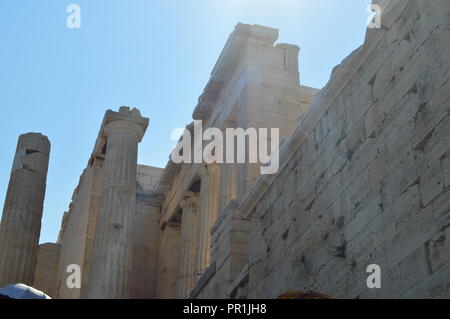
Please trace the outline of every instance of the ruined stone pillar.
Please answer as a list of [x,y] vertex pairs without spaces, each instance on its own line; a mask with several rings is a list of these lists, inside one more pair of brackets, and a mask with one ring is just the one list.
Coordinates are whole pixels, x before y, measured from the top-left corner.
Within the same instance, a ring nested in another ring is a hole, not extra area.
[[0,287],[15,283],[33,284],[39,241],[46,185],[46,180],[50,150],[50,142],[46,136],[36,133],[20,135],[18,142],[7,193],[0,228]]
[[107,139],[107,143],[104,166],[104,182],[92,259],[92,264],[89,279],[88,298],[120,299],[129,297],[129,274],[131,266],[132,239],[131,234],[132,220],[136,207],[136,189],[138,144],[141,140],[148,125],[148,119],[142,117],[137,109],[130,110],[126,107],[121,107],[119,112],[107,111],[103,123],[103,133]]
[[[227,148],[225,145],[223,151],[225,162],[219,165],[220,175],[219,198],[219,215],[225,208],[231,200],[237,197],[238,174],[237,153],[237,144],[235,140],[233,154],[227,154]],[[227,128],[236,128],[240,125],[235,121],[228,119],[225,123],[222,130],[224,136],[226,140],[233,139],[235,138],[234,131],[228,131]],[[233,162],[227,162],[231,160]]]
[[198,279],[201,275],[210,264],[211,228],[217,219],[219,207],[219,188],[220,184],[219,173],[219,168],[217,164],[212,165],[201,165],[199,169],[198,173],[201,178],[200,203],[198,218],[197,247],[196,272]]
[[195,193],[188,192],[179,204],[182,209],[181,240],[180,260],[177,281],[177,299],[185,299],[189,297],[189,294],[193,288],[196,276],[195,271],[196,240],[197,224],[197,214],[199,199]]

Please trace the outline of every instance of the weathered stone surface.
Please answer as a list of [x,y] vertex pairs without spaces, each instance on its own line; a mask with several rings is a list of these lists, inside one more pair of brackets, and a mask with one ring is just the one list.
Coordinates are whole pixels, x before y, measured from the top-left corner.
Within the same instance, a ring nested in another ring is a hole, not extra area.
[[[448,91],[445,86],[449,79],[448,64],[450,34],[446,31],[450,5],[441,1],[424,3],[419,1],[387,2],[389,10],[386,23],[392,25],[386,30],[370,30],[362,48],[356,51],[335,70],[330,81],[299,121],[299,128],[294,133],[297,149],[290,149],[288,164],[268,184],[258,179],[255,186],[264,195],[244,197],[243,214],[252,218],[249,237],[249,253],[247,297],[274,297],[281,291],[304,288],[312,289],[341,298],[443,297],[448,295],[448,282],[441,268],[449,265],[443,229],[448,224],[450,212],[448,201],[447,181],[450,171],[443,169],[447,166]],[[366,267],[373,263],[382,266],[382,290],[369,290],[366,285]],[[341,204],[330,206],[329,196],[321,196],[327,183],[335,183],[334,194],[341,194]],[[331,176],[320,166],[320,160],[334,159]],[[294,194],[288,202],[291,209],[278,204],[281,198],[293,189]],[[293,171],[301,173],[300,182],[296,183],[286,175]],[[444,66],[444,70],[431,71],[437,65]],[[288,238],[295,233],[294,239],[286,243],[282,238]],[[292,263],[285,264],[286,255],[291,257]],[[323,119],[330,114],[336,114],[329,121]],[[326,132],[333,137],[327,141]]]
[[47,243],[39,245],[37,260],[34,279],[33,287],[43,292],[53,298],[57,297],[56,296],[57,290],[57,277],[55,274],[57,273],[59,260],[60,250],[60,244]]
[[[68,211],[64,216],[60,233],[56,296],[62,298],[273,298],[291,289],[313,290],[338,298],[448,298],[450,294],[449,268],[450,180],[449,131],[450,125],[450,3],[446,0],[375,0],[383,9],[381,29],[368,29],[364,43],[333,70],[329,83],[320,91],[299,85],[298,46],[276,43],[278,30],[261,26],[238,24],[227,42],[193,114],[195,120],[203,120],[203,128],[216,127],[225,132],[227,128],[281,128],[280,169],[276,174],[260,176],[260,164],[176,164],[170,161],[164,170],[137,165],[137,147],[148,122],[136,109],[107,113],[88,165],[81,178]],[[38,263],[36,284],[53,289],[53,281],[41,265],[54,265],[56,250],[46,258],[45,249]],[[68,289],[64,284],[66,278],[65,267],[70,264],[80,264],[83,276],[81,289]],[[381,266],[382,289],[369,289],[366,284],[367,266],[372,264]],[[31,154],[23,164],[33,169],[41,169],[35,155]]]
[[141,140],[148,125],[148,119],[142,118],[136,109],[130,110],[122,106],[119,112],[108,111],[105,116],[102,135],[107,137],[104,168],[104,181],[98,218],[95,241],[92,254],[91,268],[89,277],[88,298],[130,298],[130,271],[132,259],[132,251],[133,245],[132,238],[133,217],[136,212],[137,157],[138,144]]
[[45,135],[34,133],[29,133],[20,136],[18,142],[2,216],[0,227],[0,287],[16,283],[22,283],[33,286],[35,269],[37,260],[39,240],[45,193],[50,150],[50,143]]

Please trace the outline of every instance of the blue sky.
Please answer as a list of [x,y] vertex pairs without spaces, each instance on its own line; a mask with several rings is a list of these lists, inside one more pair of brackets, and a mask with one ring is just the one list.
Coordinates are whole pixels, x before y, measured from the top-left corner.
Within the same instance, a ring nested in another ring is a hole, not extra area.
[[[1,0],[0,5],[0,101],[1,105],[0,128],[2,139],[0,154],[0,204],[2,208],[18,136],[27,132],[41,132],[49,137],[52,147],[41,236],[41,242],[55,242],[58,233],[62,214],[68,207],[74,189],[90,155],[105,110],[127,105],[139,108],[144,116],[150,117],[150,126],[139,150],[139,164],[164,167],[174,143],[170,138],[171,131],[190,122],[193,108],[228,37],[236,23],[260,24],[278,28],[280,32],[279,42],[300,45],[300,74],[301,84],[321,88],[328,81],[332,68],[363,42],[369,0],[121,0]],[[81,6],[81,29],[68,29],[66,7],[73,3]]]

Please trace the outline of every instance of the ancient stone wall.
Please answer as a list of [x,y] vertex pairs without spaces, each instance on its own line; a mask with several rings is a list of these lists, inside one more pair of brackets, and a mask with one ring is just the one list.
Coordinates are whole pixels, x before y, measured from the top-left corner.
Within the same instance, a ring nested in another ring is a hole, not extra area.
[[212,230],[212,257],[213,263],[201,279],[191,295],[194,298],[202,299],[217,298],[238,298],[242,296],[238,294],[239,287],[233,284],[233,282],[246,283],[247,275],[243,270],[248,266],[248,240],[251,224],[251,220],[242,216],[238,207],[238,202],[234,199],[224,210]]
[[156,297],[156,286],[160,230],[159,226],[160,216],[161,196],[153,191],[161,178],[162,169],[153,167],[138,165],[136,204],[136,214],[134,214],[132,232],[133,248],[131,266],[131,298],[143,299]]
[[[213,230],[213,262],[191,295],[196,298],[274,298],[291,289],[306,289],[328,294],[334,298],[401,298],[418,297],[433,298],[450,296],[450,247],[449,240],[450,210],[450,83],[449,79],[450,69],[450,3],[444,0],[411,1],[374,1],[383,7],[382,28],[368,30],[364,44],[335,68],[328,84],[316,97],[307,111],[299,118],[296,130],[281,147],[281,169],[277,174],[261,176],[239,201],[230,204],[225,210],[228,215],[219,218]],[[382,289],[368,289],[366,269],[371,263],[381,266]]]
[[[166,298],[170,297],[215,298],[274,298],[291,289],[309,289],[338,298],[365,298],[450,297],[450,48],[450,3],[446,0],[374,0],[383,7],[382,28],[368,30],[364,44],[335,68],[328,84],[310,103],[317,90],[300,85],[297,58],[299,47],[276,43],[278,30],[255,25],[238,25],[226,44],[193,116],[197,120],[204,120],[204,127],[279,127],[284,140],[280,152],[280,169],[277,174],[260,176],[258,165],[222,164],[216,175],[210,165],[169,163],[165,170],[136,165],[137,147],[148,123],[138,110],[122,107],[119,112],[107,111],[91,158],[76,190],[69,210],[64,216],[57,250],[43,245],[38,262],[36,284],[52,292],[53,283],[42,268],[55,266],[54,257],[59,253],[56,297],[62,298]],[[66,268],[70,263],[82,266],[82,289],[68,289]],[[381,266],[382,289],[368,289],[366,269],[371,263]],[[211,236],[205,231],[217,217]]]
[[59,256],[60,250],[60,245],[53,243],[47,243],[39,245],[39,246],[33,287],[43,292],[53,298],[56,296],[57,288],[57,278],[56,274],[58,269]]
[[[247,298],[274,298],[289,289],[311,289],[338,298],[399,298],[418,297],[433,298],[450,296],[450,77],[450,3],[445,0],[393,1],[382,17],[382,28],[369,30],[364,44],[335,69],[329,83],[319,94],[309,109],[300,119],[296,131],[282,149],[283,169],[275,176],[266,176],[260,179],[241,204],[242,213],[252,218],[249,247]],[[370,263],[381,266],[382,289],[368,289],[366,268]]]

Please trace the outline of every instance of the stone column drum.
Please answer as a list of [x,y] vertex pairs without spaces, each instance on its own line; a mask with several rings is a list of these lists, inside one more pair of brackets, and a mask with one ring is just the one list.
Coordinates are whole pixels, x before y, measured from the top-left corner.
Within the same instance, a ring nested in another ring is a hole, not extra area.
[[130,111],[128,107],[121,107],[119,112],[107,111],[103,124],[103,133],[107,138],[107,143],[104,167],[105,178],[104,183],[92,259],[92,268],[90,273],[87,298],[117,299],[129,298],[129,287],[132,245],[131,234],[132,220],[136,207],[136,187],[138,144],[142,138],[148,125],[148,119],[142,117],[137,109]]
[[20,136],[18,142],[3,211],[0,229],[0,287],[15,283],[33,284],[39,241],[46,185],[46,179],[48,167],[50,150],[50,143],[47,137],[38,133],[29,133]]

